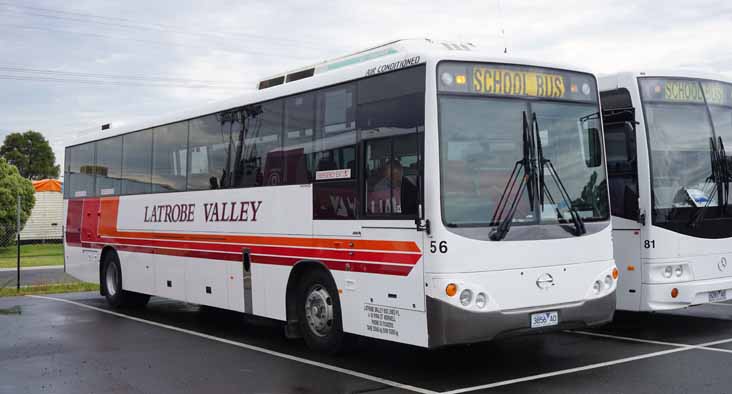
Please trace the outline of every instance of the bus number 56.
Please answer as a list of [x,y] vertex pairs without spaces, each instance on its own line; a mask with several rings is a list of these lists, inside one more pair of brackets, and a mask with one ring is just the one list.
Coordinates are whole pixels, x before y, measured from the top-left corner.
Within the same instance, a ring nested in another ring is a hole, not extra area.
[[430,252],[434,254],[438,252],[443,254],[447,252],[448,251],[447,242],[445,241],[440,241],[439,243],[436,241],[431,241],[430,244]]

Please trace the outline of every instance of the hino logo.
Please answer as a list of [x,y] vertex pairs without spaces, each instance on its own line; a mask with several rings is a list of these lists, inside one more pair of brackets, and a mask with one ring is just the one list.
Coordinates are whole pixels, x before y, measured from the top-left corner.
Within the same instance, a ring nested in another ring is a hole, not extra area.
[[536,282],[537,287],[541,289],[547,289],[552,286],[554,285],[554,280],[553,276],[548,273],[544,273],[543,275],[539,276],[539,277]]
[[727,259],[724,257],[722,257],[719,262],[718,265],[719,272],[720,271],[724,271],[727,267],[728,266]]

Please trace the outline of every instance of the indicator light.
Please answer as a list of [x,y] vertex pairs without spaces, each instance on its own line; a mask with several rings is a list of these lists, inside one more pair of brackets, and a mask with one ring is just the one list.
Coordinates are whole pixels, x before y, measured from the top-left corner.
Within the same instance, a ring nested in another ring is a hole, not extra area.
[[464,75],[456,75],[455,78],[455,82],[460,85],[462,85],[466,84],[466,76]]
[[[613,268],[612,273],[612,275],[613,279],[617,279],[619,275],[619,272],[617,268]],[[630,271],[634,270],[634,268],[633,266],[629,266],[628,269]],[[633,267],[632,269],[630,268]]]
[[673,288],[671,291],[671,294],[672,298],[677,298],[679,294],[679,290],[677,288]]
[[573,83],[571,85],[571,92],[573,93],[577,93],[578,89],[577,90],[577,85]]
[[457,285],[453,284],[455,283],[451,283],[447,285],[445,290],[447,295],[450,297],[453,297],[457,292]]

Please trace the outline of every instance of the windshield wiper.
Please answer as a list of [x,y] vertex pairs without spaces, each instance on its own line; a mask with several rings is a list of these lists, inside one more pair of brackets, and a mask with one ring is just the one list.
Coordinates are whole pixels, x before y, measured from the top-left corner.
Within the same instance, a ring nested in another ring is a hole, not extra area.
[[568,192],[551,161],[544,157],[537,117],[534,112],[532,119],[531,131],[535,138],[539,165],[538,172],[539,207],[543,212],[544,192],[548,196],[550,201],[555,208],[558,218],[564,218],[560,211],[544,180],[545,168],[548,170],[558,189],[561,197],[568,209],[571,218],[575,227],[575,235],[579,236],[586,233],[586,229],[582,218],[574,207]]
[[[531,210],[534,211],[534,192],[536,189],[536,169],[535,142],[529,126],[526,112],[523,110],[523,126],[522,130],[523,142],[523,157],[516,162],[499,200],[490,223],[493,224],[498,223],[495,229],[491,232],[490,239],[494,241],[499,241],[505,238],[510,228],[517,208],[525,189],[527,189],[530,206]],[[518,189],[514,192],[517,182],[519,182]],[[523,175],[519,179],[519,175],[523,170]],[[506,211],[505,217],[501,219],[504,215]]]
[[689,223],[689,227],[696,228],[702,221],[716,193],[717,199],[721,214],[724,215],[728,204],[730,173],[722,138],[718,136],[718,143],[715,143],[714,137],[709,137],[709,149],[711,165],[711,175],[707,178],[706,183],[713,182],[714,185],[704,206],[700,207],[692,217]]

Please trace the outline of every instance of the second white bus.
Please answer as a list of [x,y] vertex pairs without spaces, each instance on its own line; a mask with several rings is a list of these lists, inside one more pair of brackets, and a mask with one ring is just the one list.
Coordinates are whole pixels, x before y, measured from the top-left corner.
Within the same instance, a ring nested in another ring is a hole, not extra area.
[[618,295],[618,309],[638,311],[651,311],[681,308],[704,303],[723,301],[732,296],[732,213],[728,206],[729,188],[732,172],[725,146],[732,147],[732,85],[719,76],[678,72],[622,73],[601,78],[600,82],[610,185],[615,256],[620,272]]

